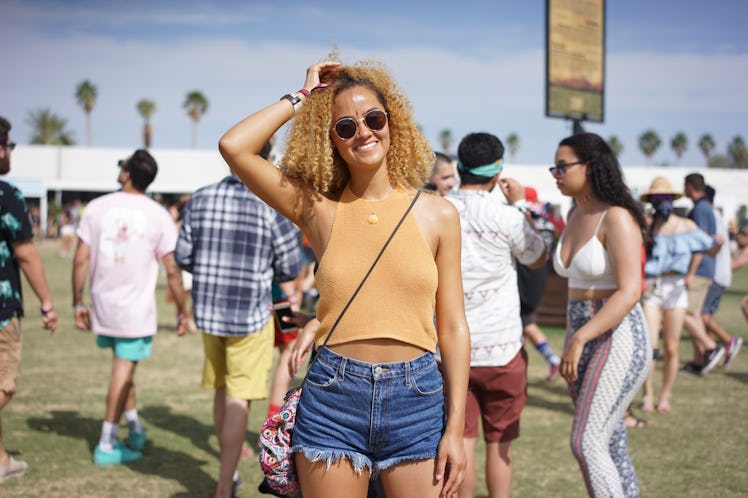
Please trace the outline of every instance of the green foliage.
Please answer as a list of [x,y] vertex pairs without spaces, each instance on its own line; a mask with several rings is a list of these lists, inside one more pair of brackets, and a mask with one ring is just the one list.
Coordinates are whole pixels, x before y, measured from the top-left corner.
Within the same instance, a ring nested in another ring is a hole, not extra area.
[[183,107],[192,120],[196,122],[207,112],[208,106],[208,100],[200,91],[192,91],[187,94],[183,103]]
[[700,149],[704,155],[708,163],[712,153],[716,146],[716,144],[713,138],[710,134],[706,133],[699,138],[698,145]]
[[444,129],[440,131],[438,138],[440,145],[444,154],[449,154],[454,140],[452,132],[450,129]]
[[83,80],[76,88],[75,96],[78,104],[83,108],[85,113],[88,114],[93,110],[97,96],[97,87],[88,80]]
[[675,153],[678,161],[678,163],[688,147],[688,140],[686,135],[682,132],[678,132],[675,136],[672,137],[670,144],[672,149]]
[[638,140],[640,149],[647,159],[648,163],[652,156],[661,145],[661,140],[658,134],[654,130],[650,129],[641,134]]
[[520,145],[520,139],[517,133],[512,132],[508,135],[506,139],[506,143],[508,148],[510,157],[512,162],[514,162],[516,158],[516,155],[519,149]]
[[75,145],[75,141],[70,131],[66,129],[67,125],[67,119],[62,118],[55,114],[50,109],[40,109],[35,111],[31,111],[27,114],[26,123],[32,128],[32,134],[30,138],[30,143],[34,144],[55,145]]
[[620,156],[624,149],[624,145],[616,135],[612,135],[608,140],[608,144],[616,157],[620,157]]
[[741,168],[743,169],[748,168],[748,149],[746,146],[745,142],[741,136],[736,136],[728,145],[728,155],[731,159],[733,168]]

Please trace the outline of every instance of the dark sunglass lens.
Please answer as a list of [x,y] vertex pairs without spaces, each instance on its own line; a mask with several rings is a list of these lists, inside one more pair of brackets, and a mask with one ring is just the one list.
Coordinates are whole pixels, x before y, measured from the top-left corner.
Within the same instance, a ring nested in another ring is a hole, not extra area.
[[336,122],[335,127],[335,131],[338,136],[342,139],[348,139],[352,138],[355,134],[357,130],[357,123],[351,118],[344,118]]
[[383,129],[387,122],[387,118],[386,113],[380,110],[373,110],[366,114],[365,118],[365,122],[368,128],[373,131],[378,131]]

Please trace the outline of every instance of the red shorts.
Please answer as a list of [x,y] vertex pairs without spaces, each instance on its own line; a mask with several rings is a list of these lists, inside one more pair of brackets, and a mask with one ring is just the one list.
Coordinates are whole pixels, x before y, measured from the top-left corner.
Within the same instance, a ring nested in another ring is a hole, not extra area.
[[478,421],[482,419],[485,442],[508,442],[519,437],[520,415],[526,403],[527,393],[527,353],[523,347],[507,365],[498,367],[471,367],[468,386],[464,438],[477,438],[479,431]]
[[274,319],[275,335],[274,343],[274,347],[278,347],[282,345],[286,345],[290,343],[298,337],[299,331],[298,329],[294,331],[288,332],[282,332],[278,321]]

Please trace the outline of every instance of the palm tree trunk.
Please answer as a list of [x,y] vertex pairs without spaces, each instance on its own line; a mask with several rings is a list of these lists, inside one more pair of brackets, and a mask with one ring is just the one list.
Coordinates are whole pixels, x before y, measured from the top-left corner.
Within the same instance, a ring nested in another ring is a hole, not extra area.
[[193,120],[191,134],[191,144],[193,149],[197,148],[196,147],[197,133],[197,122]]
[[86,112],[86,126],[87,142],[87,146],[91,147],[92,143],[92,134],[91,117],[90,112]]

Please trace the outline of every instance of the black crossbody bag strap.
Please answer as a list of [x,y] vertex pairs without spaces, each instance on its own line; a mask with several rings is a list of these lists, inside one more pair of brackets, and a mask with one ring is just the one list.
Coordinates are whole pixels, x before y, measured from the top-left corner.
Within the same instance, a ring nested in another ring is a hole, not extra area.
[[[325,339],[321,347],[325,347],[335,329],[348,309],[370,275],[386,249],[413,207],[421,192],[419,189],[407,209],[380,250],[377,256],[367,272],[345,306],[332,326]],[[307,374],[318,357],[316,354],[307,368]]]

